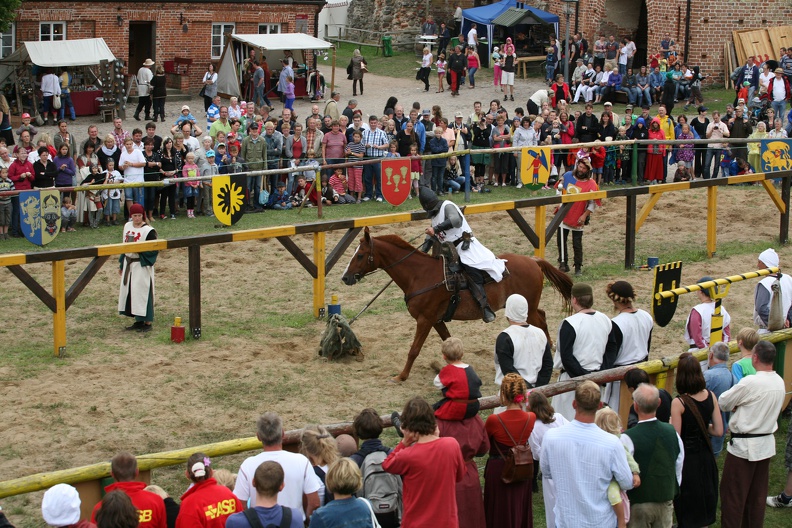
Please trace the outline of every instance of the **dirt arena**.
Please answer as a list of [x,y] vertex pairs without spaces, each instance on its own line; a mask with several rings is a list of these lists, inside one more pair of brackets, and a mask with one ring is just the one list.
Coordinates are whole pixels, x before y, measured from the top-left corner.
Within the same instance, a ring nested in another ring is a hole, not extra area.
[[[309,424],[349,421],[360,408],[372,406],[383,414],[399,408],[407,398],[420,394],[431,401],[437,399],[430,362],[440,359],[438,336],[431,334],[407,381],[396,385],[389,380],[403,368],[414,327],[399,290],[392,285],[353,326],[366,352],[363,360],[328,363],[316,354],[324,323],[311,318],[311,278],[275,240],[209,246],[203,250],[203,339],[172,345],[169,330],[175,315],[187,320],[187,250],[162,252],[156,266],[157,293],[155,331],[145,336],[122,331],[128,321],[116,315],[118,272],[114,262],[108,262],[67,313],[68,351],[66,359],[52,358],[52,314],[5,269],[0,269],[0,303],[5,320],[0,330],[3,353],[0,357],[0,423],[0,470],[3,480],[103,461],[122,449],[141,454],[254,435],[254,419],[265,410],[281,413],[288,430]],[[683,283],[688,285],[704,275],[720,277],[755,269],[758,252],[771,245],[779,251],[782,265],[792,262],[792,249],[777,244],[779,214],[761,187],[738,187],[719,190],[718,255],[706,260],[706,190],[667,194],[662,198],[637,236],[637,262],[656,255],[661,261],[684,260]],[[611,199],[594,215],[585,235],[584,280],[595,286],[595,308],[612,313],[603,293],[606,283],[617,278],[630,281],[639,293],[638,306],[648,310],[653,276],[649,271],[623,271],[625,199]],[[450,332],[465,341],[465,358],[482,377],[484,395],[494,394],[493,342],[506,323],[501,310],[495,323],[449,323]],[[476,235],[493,251],[532,254],[532,247],[504,212],[469,217]],[[339,279],[355,247],[354,243],[327,278],[327,298],[338,293],[345,314],[352,317],[388,280],[382,272],[353,287],[344,286]],[[652,357],[674,355],[686,349],[682,339],[685,316],[696,301],[694,296],[683,296],[673,323],[653,332]],[[734,285],[725,305],[731,314],[733,332],[750,325],[754,282]],[[0,501],[17,526],[40,526],[40,493]],[[547,287],[542,300],[552,335],[564,317],[560,297]],[[422,222],[375,228],[371,234],[398,234],[409,240],[424,231]],[[30,265],[25,268],[45,286],[51,283],[49,265]],[[164,486],[176,498],[186,489],[177,469]],[[72,283],[88,262],[67,261],[67,285]],[[381,107],[383,101],[376,99],[370,83],[362,105]],[[294,241],[310,255],[311,236],[296,236]],[[343,233],[328,233],[327,247],[331,248]],[[221,467],[238,468],[237,458],[220,461]],[[557,254],[553,239],[546,256],[553,263]],[[533,211],[524,211],[532,225]],[[168,472],[158,469],[154,480]]]

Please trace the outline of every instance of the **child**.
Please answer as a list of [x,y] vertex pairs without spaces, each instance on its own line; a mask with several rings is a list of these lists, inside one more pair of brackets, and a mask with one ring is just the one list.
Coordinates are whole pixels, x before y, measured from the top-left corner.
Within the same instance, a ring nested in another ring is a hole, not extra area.
[[[618,146],[617,157],[617,167],[616,172],[618,182],[622,184],[628,183],[631,179],[631,146],[622,144]],[[616,137],[616,141],[625,141],[630,139],[627,134],[625,126],[620,126]]]
[[735,337],[741,354],[741,359],[733,363],[732,368],[732,375],[734,384],[736,384],[744,377],[748,375],[754,375],[756,371],[752,363],[752,349],[759,340],[759,334],[755,329],[748,327],[741,329]]
[[323,205],[331,205],[339,203],[339,197],[335,190],[329,183],[329,179],[326,175],[322,175],[321,180],[321,193],[320,193]]
[[[418,196],[420,180],[423,169],[423,165],[422,161],[418,156],[418,146],[415,142],[410,145],[410,156],[411,158],[410,163],[411,167],[410,170],[412,186],[412,190],[416,196]],[[407,197],[412,200],[412,194]]]
[[347,179],[344,173],[344,168],[335,168],[333,176],[329,178],[329,183],[335,191],[339,199],[337,203],[346,204],[355,203],[357,199],[347,192]]
[[[8,232],[12,217],[12,209],[11,196],[0,196],[0,240],[8,240],[9,238]],[[14,182],[8,178],[8,168],[3,167],[0,171],[0,192],[11,191],[15,190]]]
[[401,156],[398,151],[398,141],[394,140],[393,140],[389,142],[389,147],[388,151],[385,156],[387,158],[396,158],[401,157]]
[[[187,202],[187,208],[188,218],[195,218],[194,210],[195,204],[195,200],[200,191],[201,183],[200,181],[189,181],[183,183],[183,190],[184,196]],[[186,160],[182,170],[182,176],[186,178],[194,178],[199,176],[199,169],[195,161],[195,155],[193,152],[189,152],[186,156]]]
[[742,99],[744,102],[748,100],[749,91],[750,83],[749,81],[744,81],[743,85],[738,91],[737,97],[739,102],[739,99]]
[[445,59],[445,54],[441,53],[438,58],[436,62],[437,71],[438,75],[438,89],[436,93],[444,92],[443,80],[445,76],[446,72],[447,63]]
[[443,393],[443,399],[434,404],[435,417],[446,420],[463,420],[477,415],[480,405],[478,400],[481,396],[481,381],[471,366],[462,362],[463,352],[462,340],[453,336],[443,341],[441,349],[443,358],[446,363],[434,380],[434,385]]
[[[86,191],[86,201],[89,219],[89,224],[91,228],[95,229],[99,227],[99,221],[103,214],[102,191]],[[89,169],[90,175],[93,179],[89,182],[89,185],[100,185],[105,182],[105,178],[99,177],[100,173],[100,166],[92,164]]]
[[[306,182],[305,177],[301,175],[298,177],[297,184],[293,190],[291,194],[290,199],[292,207],[299,207],[305,200],[307,192],[307,186]],[[312,203],[307,203],[306,206],[308,207],[312,207]]]
[[502,93],[502,88],[500,86],[500,81],[502,69],[501,66],[502,57],[499,52],[499,47],[495,46],[491,55],[493,63],[493,83],[497,91],[501,91]]
[[285,104],[284,108],[288,109],[293,110],[293,106],[295,99],[295,90],[294,79],[290,76],[286,76],[286,87],[284,92]]
[[605,162],[606,153],[605,149],[600,140],[595,140],[595,146],[589,151],[591,162],[593,175],[598,186],[601,186],[602,182],[603,170]]
[[722,176],[726,177],[730,176],[730,172],[732,161],[733,161],[731,149],[727,144],[722,151],[722,156],[720,162],[720,168]]
[[549,87],[553,81],[553,77],[555,70],[555,64],[556,56],[553,47],[547,47],[546,50],[547,54],[545,68],[546,66],[546,82]]
[[604,164],[604,175],[605,183],[609,185],[615,182],[616,178],[615,177],[616,173],[617,157],[618,146],[611,144],[613,140],[609,135],[606,139],[607,146]]
[[[621,489],[616,481],[612,480],[608,487],[607,495],[616,515],[619,528],[626,528],[629,517],[629,503],[626,493]],[[622,435],[622,428],[620,420],[615,411],[609,408],[602,408],[595,414],[595,424],[601,429],[618,437]],[[627,458],[628,464],[633,474],[633,484],[635,488],[640,485],[639,467],[633,456],[627,451],[625,446],[625,454]]]
[[272,209],[279,210],[288,210],[292,208],[292,204],[289,197],[286,192],[286,183],[283,181],[279,181],[277,185],[277,189],[270,194],[269,200],[267,206]]
[[334,499],[333,493],[328,490],[325,484],[325,479],[329,466],[335,462],[340,456],[338,450],[338,446],[335,439],[327,430],[324,426],[318,425],[309,425],[304,428],[300,438],[300,453],[306,456],[310,461],[313,467],[314,472],[321,481],[321,485],[318,491],[321,506],[325,506]]
[[444,185],[452,194],[460,191],[465,184],[465,178],[462,174],[462,167],[458,160],[457,156],[451,156],[448,160],[445,169],[445,180]]
[[[123,191],[120,189],[108,189],[102,194],[105,201],[104,213],[106,226],[118,226],[117,216],[120,212],[120,200]],[[107,162],[107,175],[105,183],[112,184],[123,183],[124,179],[121,175],[115,168],[115,163],[112,158],[108,158]]]
[[690,86],[691,90],[691,94],[686,106],[689,105],[703,105],[703,95],[701,90],[702,80],[706,77],[700,73],[700,67],[695,65],[692,69],[693,71],[693,75]]
[[22,124],[20,126],[16,131],[17,136],[21,136],[23,131],[29,131],[31,141],[38,132],[35,126],[31,125],[31,117],[29,113],[23,113],[21,117]]
[[190,113],[190,109],[188,105],[182,105],[181,113],[175,122],[175,126],[180,126],[183,122],[187,121],[195,125],[196,121],[194,116]]
[[674,175],[673,182],[685,182],[691,180],[691,175],[690,171],[686,166],[684,162],[677,162],[677,168]]
[[[253,479],[253,485],[256,491],[255,496],[255,502],[251,501],[250,505],[262,526],[287,526],[291,528],[299,528],[303,527],[302,512],[298,509],[278,505],[278,495],[284,486],[284,471],[281,465],[276,461],[264,461],[256,470]],[[251,526],[244,511],[231,515],[226,521],[226,528],[247,528]],[[290,517],[291,522],[284,522],[284,516],[287,521]]]
[[732,163],[730,173],[730,175],[738,175],[751,174],[754,172],[752,168],[749,163],[745,160],[741,158],[736,158]]
[[[362,175],[363,169],[363,165],[357,165],[349,168],[349,178],[348,187],[349,191],[357,193],[357,198],[356,203],[361,203],[361,199],[363,190]],[[352,141],[348,143],[345,152],[347,157],[362,159],[365,153],[365,145],[361,143],[362,133],[358,130],[354,130],[352,137]]]
[[62,201],[62,206],[61,211],[62,215],[61,232],[71,232],[75,231],[74,226],[77,219],[77,213],[76,208],[72,203],[71,197],[65,194]]
[[[202,201],[202,205],[204,216],[210,217],[214,216],[213,207],[212,180],[206,180],[202,182],[203,188],[202,193],[203,197]],[[219,168],[216,162],[216,153],[212,150],[207,150],[206,155],[207,163],[201,172],[201,176],[213,176],[219,174]]]

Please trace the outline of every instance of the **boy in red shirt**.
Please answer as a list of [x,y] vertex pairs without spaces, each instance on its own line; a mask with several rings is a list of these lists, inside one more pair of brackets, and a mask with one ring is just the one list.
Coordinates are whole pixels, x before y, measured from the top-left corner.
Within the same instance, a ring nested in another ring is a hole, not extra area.
[[[111,462],[111,474],[116,482],[105,488],[105,494],[118,489],[129,496],[139,515],[139,528],[167,528],[167,522],[164,502],[161,497],[151,492],[144,490],[146,483],[133,480],[138,476],[138,469],[135,456],[127,452],[121,452],[114,456]],[[101,503],[97,503],[92,513],[91,522],[96,522],[96,515],[101,507]]]

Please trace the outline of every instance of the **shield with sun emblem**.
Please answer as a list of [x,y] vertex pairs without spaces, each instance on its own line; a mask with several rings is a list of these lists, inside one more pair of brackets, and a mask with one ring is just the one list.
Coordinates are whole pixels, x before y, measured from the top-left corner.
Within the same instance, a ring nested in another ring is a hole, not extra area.
[[225,175],[223,176],[216,176],[212,179],[213,195],[213,210],[216,217],[221,223],[230,226],[238,222],[244,214],[244,209],[246,178],[244,175]]

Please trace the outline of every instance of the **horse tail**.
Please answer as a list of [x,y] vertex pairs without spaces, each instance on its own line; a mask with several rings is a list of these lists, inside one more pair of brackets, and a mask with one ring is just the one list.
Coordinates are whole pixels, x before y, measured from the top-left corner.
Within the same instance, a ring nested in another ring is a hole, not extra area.
[[559,270],[546,260],[539,258],[534,259],[551,285],[564,299],[564,307],[567,312],[571,312],[571,293],[573,282],[571,278],[565,273]]

